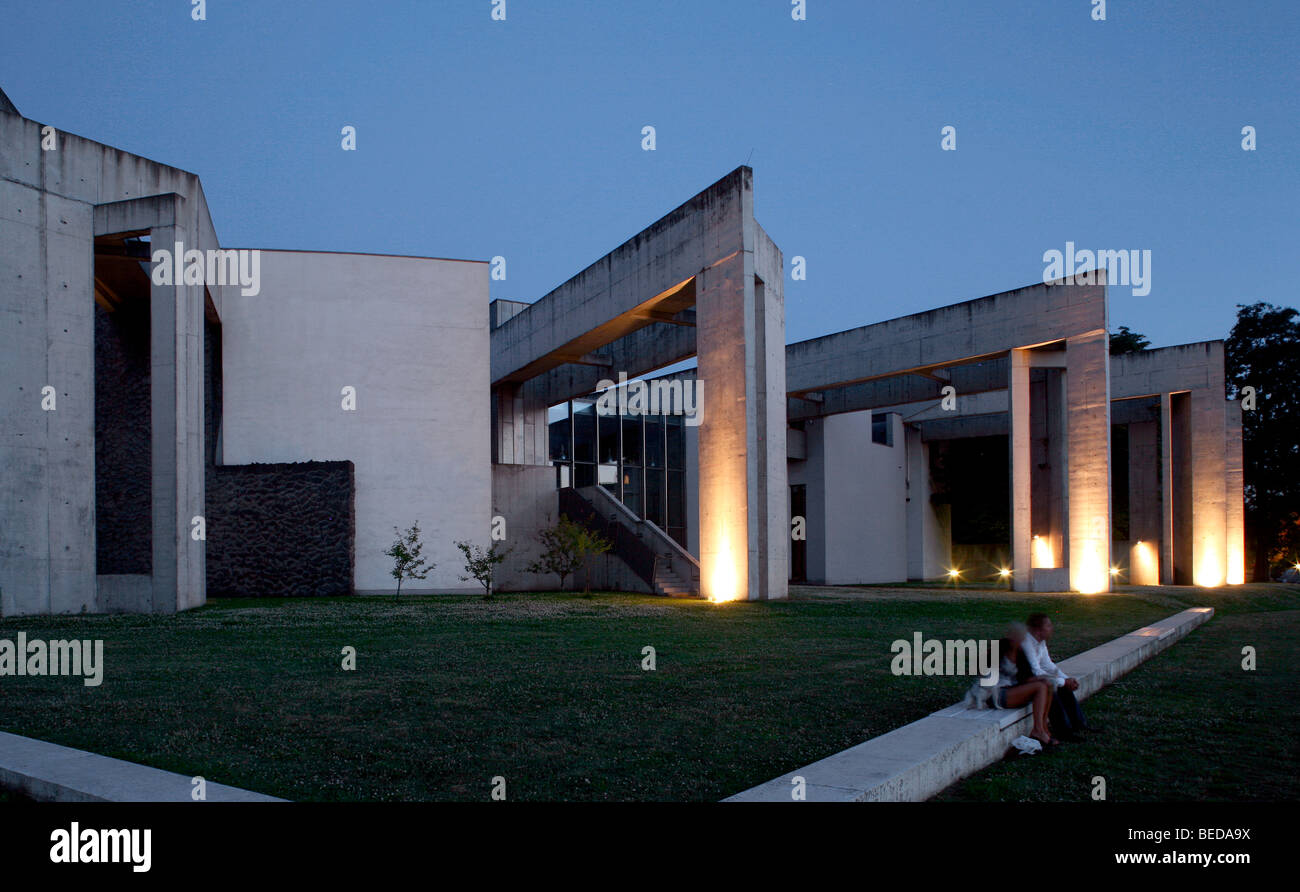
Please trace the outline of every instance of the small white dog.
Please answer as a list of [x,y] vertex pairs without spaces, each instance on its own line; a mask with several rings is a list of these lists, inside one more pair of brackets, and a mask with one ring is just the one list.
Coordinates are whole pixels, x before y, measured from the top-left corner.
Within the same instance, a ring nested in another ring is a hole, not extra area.
[[964,699],[964,704],[967,709],[992,709],[997,707],[994,695],[997,686],[983,686],[977,678],[968,689]]

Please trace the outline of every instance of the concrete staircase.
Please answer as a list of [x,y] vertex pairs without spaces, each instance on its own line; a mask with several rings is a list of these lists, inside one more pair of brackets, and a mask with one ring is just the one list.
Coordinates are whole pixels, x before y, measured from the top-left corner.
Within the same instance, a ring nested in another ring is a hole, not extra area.
[[654,523],[639,517],[601,486],[591,486],[577,491],[603,517],[626,533],[626,537],[614,537],[614,553],[634,568],[641,565],[637,555],[627,555],[629,539],[635,542],[637,551],[648,550],[653,562],[648,581],[655,594],[672,597],[700,597],[700,563],[675,540]]
[[698,583],[692,576],[689,569],[683,566],[684,562],[680,560],[674,563],[672,552],[658,556],[654,577],[654,586],[656,594],[672,597],[696,597],[699,593]]

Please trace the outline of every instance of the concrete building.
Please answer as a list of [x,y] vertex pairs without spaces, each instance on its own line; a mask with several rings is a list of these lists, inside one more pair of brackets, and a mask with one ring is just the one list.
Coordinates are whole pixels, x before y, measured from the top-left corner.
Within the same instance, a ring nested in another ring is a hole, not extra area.
[[[754,218],[752,171],[740,167],[533,303],[488,299],[488,267],[479,261],[223,248],[195,175],[27,120],[0,94],[0,613],[167,612],[201,605],[209,595],[314,595],[390,591],[392,531],[420,521],[433,571],[404,591],[467,591],[455,540],[487,545],[500,529],[512,551],[498,582],[505,588],[548,588],[554,582],[526,572],[537,531],[564,513],[601,527],[616,544],[592,571],[598,586],[725,599],[784,599],[790,579],[844,583],[940,578],[954,566],[953,527],[970,519],[944,500],[943,455],[958,455],[963,440],[1004,443],[1008,528],[1001,546],[1015,588],[1105,592],[1117,561],[1138,581],[1217,583],[1243,581],[1240,416],[1224,398],[1221,342],[1108,357],[1105,285],[1042,284],[786,346],[782,254]],[[644,377],[694,356],[696,369],[659,379],[667,403],[637,404]],[[1123,473],[1117,476],[1111,442],[1123,429]],[[792,515],[803,521],[807,538],[792,538]],[[1111,507],[1123,502],[1122,530]]]

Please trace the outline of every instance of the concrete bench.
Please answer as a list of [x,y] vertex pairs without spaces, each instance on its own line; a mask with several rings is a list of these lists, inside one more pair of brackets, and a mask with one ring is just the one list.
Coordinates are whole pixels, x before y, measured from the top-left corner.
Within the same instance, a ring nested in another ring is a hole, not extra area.
[[[735,795],[724,801],[753,802],[792,802],[793,777],[803,777],[807,801],[921,801],[1004,757],[1013,739],[1027,733],[1031,725],[1029,706],[1013,709],[969,709],[961,702],[907,725]],[[1191,608],[1058,663],[1067,674],[1079,680],[1078,699],[1086,698],[1177,641],[1213,616],[1213,608]]]
[[[192,781],[191,777],[0,731],[0,787],[39,801],[86,802],[167,802],[192,801]],[[276,802],[284,800],[213,782],[206,781],[206,802]]]

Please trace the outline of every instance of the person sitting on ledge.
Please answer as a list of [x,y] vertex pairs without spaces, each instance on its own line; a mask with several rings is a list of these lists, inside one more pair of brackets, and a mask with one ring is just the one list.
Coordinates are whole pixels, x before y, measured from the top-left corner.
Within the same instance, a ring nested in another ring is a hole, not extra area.
[[1088,726],[1074,693],[1078,687],[1077,679],[1070,677],[1053,662],[1048,651],[1047,644],[1054,632],[1053,623],[1045,613],[1032,613],[1026,621],[1027,633],[1021,646],[1033,676],[1048,682],[1053,692],[1049,716],[1051,727],[1065,739],[1078,739],[1083,732],[1095,730]]
[[1047,719],[1052,693],[1050,684],[1044,679],[1034,678],[1021,682],[1021,674],[1026,668],[1020,642],[1025,636],[1022,631],[1013,627],[999,642],[1000,663],[998,680],[994,698],[995,705],[999,708],[1017,708],[1030,702],[1033,725],[1028,736],[1047,746],[1060,743],[1049,733]]

